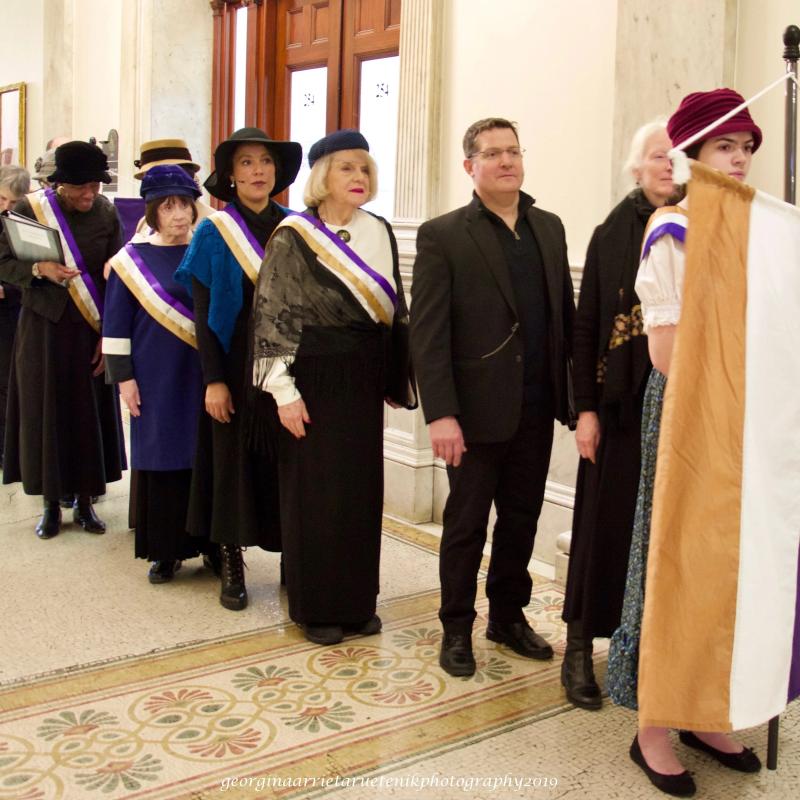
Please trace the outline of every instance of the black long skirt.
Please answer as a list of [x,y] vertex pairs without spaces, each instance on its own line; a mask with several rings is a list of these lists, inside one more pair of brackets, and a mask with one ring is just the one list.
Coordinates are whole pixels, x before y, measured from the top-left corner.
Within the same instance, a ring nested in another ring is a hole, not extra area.
[[238,323],[226,360],[227,382],[236,412],[229,423],[218,423],[203,410],[199,416],[197,444],[188,517],[188,529],[192,534],[216,543],[243,546],[258,546],[268,551],[281,552],[281,527],[278,488],[278,472],[274,457],[251,448],[246,427],[244,409],[247,351],[246,339],[247,325]]
[[571,545],[563,617],[566,622],[582,621],[584,637],[610,637],[620,623],[640,471],[642,397],[640,396],[623,428],[618,424],[616,410],[601,409],[600,420],[602,434],[595,465],[587,459],[580,459],[577,481]]
[[[336,353],[340,336],[336,329],[303,330],[303,341],[293,366],[294,377],[311,419],[305,438],[298,440],[281,428],[279,447],[279,480],[283,531],[284,563],[290,617],[298,623],[356,624],[367,621],[375,613],[379,584],[379,570],[383,492],[383,401],[384,387],[381,338],[378,331],[355,335],[348,343],[356,348],[344,353]],[[312,352],[332,351],[322,355],[304,355],[304,347],[313,339]]]
[[190,493],[192,470],[160,471],[137,470],[137,489],[135,497],[135,557],[151,561],[164,560],[184,560],[209,551],[202,540],[189,534],[186,529],[186,518]]
[[24,307],[19,320],[10,375],[6,427],[4,484],[22,481],[25,494],[42,495],[51,501],[68,494],[99,495],[106,493],[106,484],[120,479],[124,463],[119,405],[115,387],[106,385],[102,375],[93,378],[91,361],[99,338],[88,324],[67,309],[60,320],[55,323]]

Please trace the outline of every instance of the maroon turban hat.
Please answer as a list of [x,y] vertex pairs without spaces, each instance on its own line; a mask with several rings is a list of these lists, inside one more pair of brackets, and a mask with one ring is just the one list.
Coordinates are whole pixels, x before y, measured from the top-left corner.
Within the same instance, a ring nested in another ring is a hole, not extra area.
[[[710,124],[744,102],[744,98],[734,90],[725,88],[704,92],[697,92],[687,95],[668,121],[667,130],[674,147],[677,147]],[[733,116],[710,131],[703,141],[728,133],[749,132],[753,137],[753,153],[759,148],[762,142],[762,132],[752,119],[748,109],[744,108]]]

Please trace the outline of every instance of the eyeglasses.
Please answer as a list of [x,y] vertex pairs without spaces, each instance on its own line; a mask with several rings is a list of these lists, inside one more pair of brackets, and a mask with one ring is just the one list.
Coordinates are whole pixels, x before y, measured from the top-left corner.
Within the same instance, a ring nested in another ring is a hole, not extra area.
[[491,162],[499,160],[506,153],[511,160],[517,160],[521,158],[526,151],[524,148],[518,147],[503,148],[505,149],[495,148],[491,148],[473,153],[469,158],[480,157],[482,160]]

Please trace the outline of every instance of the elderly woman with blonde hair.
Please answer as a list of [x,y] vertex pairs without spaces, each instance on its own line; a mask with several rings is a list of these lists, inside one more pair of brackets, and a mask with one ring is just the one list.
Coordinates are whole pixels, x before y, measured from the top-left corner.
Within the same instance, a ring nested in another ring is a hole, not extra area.
[[381,621],[375,613],[378,590],[383,484],[382,439],[384,400],[393,407],[413,408],[416,404],[408,352],[408,315],[400,276],[397,246],[388,222],[360,208],[377,193],[377,169],[366,140],[358,131],[342,129],[318,141],[308,153],[312,170],[303,197],[309,206],[303,214],[290,213],[278,226],[267,248],[254,300],[253,384],[274,397],[281,426],[278,445],[280,500],[284,558],[290,617],[304,629],[307,640],[321,644],[336,644],[346,635],[366,635],[380,631]]

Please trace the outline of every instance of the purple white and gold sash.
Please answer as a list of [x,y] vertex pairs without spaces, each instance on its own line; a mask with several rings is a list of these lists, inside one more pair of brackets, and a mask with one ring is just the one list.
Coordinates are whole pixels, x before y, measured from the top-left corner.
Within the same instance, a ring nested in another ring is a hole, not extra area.
[[664,235],[670,235],[684,244],[688,223],[688,212],[679,206],[666,206],[656,210],[651,216],[645,232],[641,254],[642,261],[646,258],[653,244]]
[[111,267],[149,315],[171,333],[193,348],[198,349],[193,312],[168,292],[153,273],[132,244],[127,244],[110,261]]
[[346,285],[356,300],[375,322],[391,326],[397,301],[396,291],[385,277],[365,263],[356,252],[318,220],[303,214],[290,211],[288,215],[276,228],[289,227],[302,237],[306,243],[318,257],[319,262],[329,270]]
[[245,273],[254,285],[257,283],[259,273],[264,254],[264,250],[250,231],[240,213],[233,205],[229,204],[225,209],[211,214],[208,218],[215,226]]
[[78,270],[81,274],[69,280],[67,288],[73,301],[82,315],[95,331],[100,333],[103,308],[103,298],[89,273],[84,259],[70,229],[63,211],[59,205],[54,190],[50,188],[45,190],[26,195],[38,221],[42,224],[57,230],[60,234],[66,266]]

